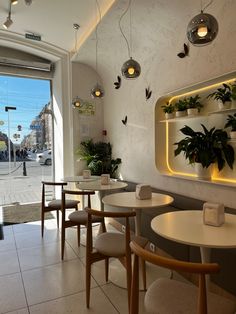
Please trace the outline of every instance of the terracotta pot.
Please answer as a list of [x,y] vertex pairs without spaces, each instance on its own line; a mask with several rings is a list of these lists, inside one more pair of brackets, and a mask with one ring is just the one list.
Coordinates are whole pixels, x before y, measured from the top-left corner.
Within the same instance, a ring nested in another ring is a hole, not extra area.
[[205,180],[209,180],[211,179],[212,171],[212,165],[211,165],[207,168],[203,167],[201,163],[195,163],[195,171],[197,175],[197,178],[200,179]]
[[184,111],[176,111],[176,117],[181,117],[186,116],[186,110]]
[[174,113],[165,113],[165,118],[166,120],[171,119],[175,118],[174,117]]
[[198,115],[198,109],[196,108],[191,108],[187,109],[187,112],[189,116],[193,116]]

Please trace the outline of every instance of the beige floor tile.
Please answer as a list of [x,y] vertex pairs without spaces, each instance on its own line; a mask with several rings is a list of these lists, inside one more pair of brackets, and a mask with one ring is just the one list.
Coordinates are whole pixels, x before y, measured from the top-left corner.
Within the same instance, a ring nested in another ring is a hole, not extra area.
[[4,235],[14,234],[13,233],[13,226],[11,225],[7,225],[9,226],[5,226],[3,227]]
[[[39,231],[37,232],[41,233],[41,221],[34,221],[36,222],[32,222],[21,224],[17,224],[13,225],[13,230],[15,234],[24,232],[33,231]],[[45,230],[49,230],[56,229],[56,225],[53,223],[53,219],[47,219],[49,220],[45,220]]]
[[[0,252],[14,250],[16,250],[16,247],[15,240],[13,232],[9,231],[12,229],[8,229],[8,231],[6,232],[4,232],[4,239],[0,241]],[[5,231],[5,228],[4,229]]]
[[[59,263],[61,262],[61,242],[56,242],[54,243],[46,244],[42,246],[31,248],[29,248],[18,250],[18,254],[20,263],[21,270],[23,271],[35,268],[40,267],[46,266]],[[64,261],[65,261],[78,258],[69,245],[66,242],[65,246],[64,257]]]
[[54,243],[60,241],[60,232],[57,230],[45,230],[44,238],[41,238],[41,233],[37,230],[33,230],[35,231],[24,232],[16,234],[15,235],[17,249],[20,249],[33,247],[44,246],[45,244]]
[[13,275],[8,275],[0,277],[0,308],[1,312],[0,313],[4,313],[17,310],[18,309],[26,308],[27,307],[25,298],[24,289],[22,282],[21,275],[19,274],[11,274]]
[[16,250],[11,250],[13,251],[8,251],[0,252],[0,276],[20,272],[19,264]]
[[29,313],[28,309],[24,308],[26,309],[22,309],[10,312],[4,313],[5,314],[29,314]]
[[91,300],[90,309],[87,309],[86,306],[85,292],[83,292],[51,301],[30,307],[30,314],[46,314],[48,313],[53,314],[68,314],[66,313],[75,314],[86,314],[90,313],[103,314],[107,313],[108,314],[116,314],[118,313],[109,301],[100,288],[91,289]]
[[[85,268],[81,262],[76,259],[53,265],[23,272],[22,274],[26,293],[27,300],[29,305],[33,305],[42,302],[68,295],[80,292],[80,291],[85,290]],[[96,286],[96,284],[92,279],[92,287]]]
[[[75,227],[71,228],[67,228],[66,231],[66,241],[72,248],[76,254],[77,256],[81,258],[86,256],[86,248],[85,246],[81,244],[79,248],[78,246],[77,233],[77,228],[73,228]],[[81,238],[82,238],[84,233],[84,229],[82,229],[81,232]]]

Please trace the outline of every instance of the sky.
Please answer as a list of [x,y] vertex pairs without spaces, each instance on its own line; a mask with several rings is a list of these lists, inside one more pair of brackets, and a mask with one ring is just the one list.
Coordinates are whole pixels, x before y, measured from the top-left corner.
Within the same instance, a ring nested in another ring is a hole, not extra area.
[[[9,110],[10,128],[10,136],[11,140],[15,143],[19,143],[23,140],[24,136],[30,133],[31,131],[30,127],[31,123],[40,112],[44,106],[50,101],[50,80],[43,80],[0,75],[0,131],[8,135],[8,112],[5,112],[5,106],[11,106],[16,107],[16,110]],[[13,137],[14,134],[19,134],[20,136],[19,140],[16,141]],[[22,126],[22,131],[18,131],[18,125]]]

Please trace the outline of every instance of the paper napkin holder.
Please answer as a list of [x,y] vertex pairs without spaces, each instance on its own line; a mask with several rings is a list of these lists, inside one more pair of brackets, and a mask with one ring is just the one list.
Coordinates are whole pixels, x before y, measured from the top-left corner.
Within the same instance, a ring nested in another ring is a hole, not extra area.
[[83,170],[83,178],[85,179],[89,179],[91,176],[91,171],[89,170]]
[[150,199],[152,198],[152,192],[151,187],[152,186],[143,184],[140,184],[136,185],[136,193],[135,191],[136,198],[141,200]]
[[211,203],[206,202],[206,203],[203,204],[203,223],[207,225],[218,226],[222,226],[220,225],[224,224],[225,220],[224,206],[223,204]]
[[101,177],[101,184],[104,185],[108,185],[110,182],[110,174],[102,174]]

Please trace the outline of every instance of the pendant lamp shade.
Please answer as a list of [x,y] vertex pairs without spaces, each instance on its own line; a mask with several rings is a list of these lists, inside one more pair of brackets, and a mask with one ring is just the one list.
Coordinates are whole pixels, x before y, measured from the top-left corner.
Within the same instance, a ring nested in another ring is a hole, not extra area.
[[97,83],[91,91],[91,94],[92,98],[102,98],[104,95],[104,91],[100,85],[98,84]]
[[123,76],[127,79],[133,79],[138,77],[141,73],[141,67],[139,63],[130,57],[130,59],[125,62],[122,67],[121,71]]
[[188,39],[192,44],[196,46],[200,46],[208,44],[213,41],[216,37],[218,32],[218,23],[214,16],[202,12],[194,17],[189,23],[187,29],[187,35]]

